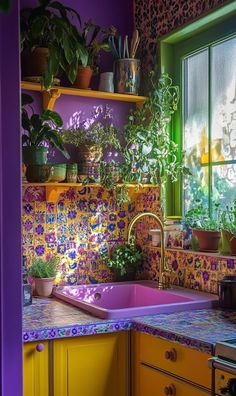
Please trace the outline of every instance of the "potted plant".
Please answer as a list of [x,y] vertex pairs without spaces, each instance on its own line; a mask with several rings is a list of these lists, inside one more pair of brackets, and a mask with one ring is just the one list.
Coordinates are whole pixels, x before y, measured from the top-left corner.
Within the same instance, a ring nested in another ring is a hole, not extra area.
[[35,285],[36,294],[43,297],[47,297],[51,295],[54,281],[59,268],[60,261],[58,256],[53,256],[47,259],[37,258],[33,258],[31,267],[29,268],[28,275],[33,278]]
[[[47,162],[47,156],[48,148],[44,146],[47,143],[61,152],[67,159],[70,156],[64,146],[63,140],[59,130],[63,126],[63,122],[59,114],[50,110],[43,110],[41,114],[35,114],[31,106],[33,99],[30,95],[22,94],[22,127],[25,131],[22,136],[22,141],[23,161],[25,165],[45,165]],[[31,117],[28,112],[28,107],[32,113]]]
[[227,254],[236,255],[236,198],[233,202],[232,206],[227,205],[225,210],[222,212],[221,216],[222,232],[222,236],[221,253]]
[[194,208],[189,210],[185,215],[185,224],[192,229],[192,233],[193,237],[192,242],[192,247],[197,250],[208,252],[216,252],[218,251],[221,234],[220,232],[221,228],[221,223],[219,217],[218,205],[215,205],[215,216],[209,216],[207,209],[201,204],[199,204]]
[[71,144],[79,149],[80,162],[85,164],[98,163],[101,159],[106,148],[110,147],[120,150],[120,143],[118,137],[118,132],[113,123],[113,117],[111,109],[107,106],[97,106],[90,117],[83,120],[78,120],[68,129],[63,131],[62,135],[64,143]]
[[34,8],[25,8],[21,10],[21,36],[22,58],[22,71],[23,77],[42,77],[44,88],[49,89],[53,83],[55,76],[64,71],[67,75],[71,83],[75,81],[79,60],[81,64],[86,64],[88,55],[81,41],[82,40],[76,25],[81,23],[79,14],[73,9],[64,5],[58,1],[48,0],[39,0],[39,6]]
[[110,48],[108,41],[108,37],[116,34],[116,29],[112,26],[106,30],[103,30],[100,26],[96,25],[90,20],[84,26],[83,30],[81,34],[81,43],[86,52],[87,56],[86,58],[81,58],[78,65],[76,78],[74,84],[75,87],[82,89],[88,89],[93,73],[97,73],[98,69],[99,59],[99,54],[101,50],[109,52]]
[[151,72],[152,89],[148,97],[143,106],[131,112],[128,118],[128,122],[125,128],[125,146],[123,150],[124,163],[122,175],[123,180],[127,181],[150,182],[156,185],[161,179],[162,185],[168,179],[173,182],[177,181],[180,174],[188,174],[189,170],[183,165],[182,158],[179,158],[178,146],[171,138],[169,129],[168,129],[172,116],[176,110],[179,100],[179,90],[177,86],[173,86],[171,78],[166,74],[161,75],[159,79]]
[[141,264],[144,257],[141,248],[133,243],[130,244],[126,243],[125,244],[119,245],[114,248],[109,255],[102,255],[103,260],[108,267],[112,269],[115,281],[130,280],[134,280],[139,265]]

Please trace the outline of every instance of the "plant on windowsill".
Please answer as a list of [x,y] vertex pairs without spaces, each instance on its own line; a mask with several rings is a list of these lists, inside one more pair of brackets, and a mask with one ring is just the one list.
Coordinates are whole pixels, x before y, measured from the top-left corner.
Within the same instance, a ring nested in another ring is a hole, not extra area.
[[46,89],[50,88],[58,74],[65,72],[72,84],[75,80],[79,62],[83,64],[87,64],[88,54],[83,45],[82,40],[76,25],[81,24],[80,16],[75,10],[62,4],[58,1],[48,0],[39,0],[39,7],[31,8],[25,8],[21,10],[21,38],[22,60],[22,71],[23,77],[31,77],[42,78],[43,85]]
[[135,279],[135,275],[144,258],[144,254],[142,252],[141,248],[137,245],[133,243],[130,244],[126,243],[121,245],[116,246],[109,254],[105,254],[101,255],[102,259],[107,266],[112,269],[113,273],[114,281],[129,281]]
[[60,260],[58,256],[53,256],[47,259],[37,258],[33,258],[31,266],[28,271],[28,275],[34,280],[35,285],[35,289],[38,295],[44,297],[48,297],[51,295],[54,281],[58,271],[59,270]]
[[[51,171],[51,166],[47,164],[47,159],[48,147],[45,147],[45,142],[52,147],[58,149],[67,159],[70,156],[64,146],[63,140],[60,132],[63,122],[59,114],[50,110],[43,110],[41,114],[35,114],[31,106],[33,99],[30,95],[22,94],[22,106],[21,115],[22,127],[25,131],[22,135],[22,142],[23,162],[26,166],[26,177],[29,182],[43,182],[48,181]],[[33,113],[29,116],[29,109]]]
[[236,198],[233,202],[232,206],[227,205],[225,210],[222,212],[221,217],[222,243],[221,244],[221,253],[224,254],[236,255]]
[[221,222],[219,216],[219,205],[215,203],[214,214],[215,215],[209,216],[207,209],[200,203],[197,206],[189,210],[185,215],[184,221],[186,225],[192,229],[192,236],[191,243],[193,250],[196,250],[208,252],[217,252],[219,248],[219,244],[221,235],[220,231],[221,229]]

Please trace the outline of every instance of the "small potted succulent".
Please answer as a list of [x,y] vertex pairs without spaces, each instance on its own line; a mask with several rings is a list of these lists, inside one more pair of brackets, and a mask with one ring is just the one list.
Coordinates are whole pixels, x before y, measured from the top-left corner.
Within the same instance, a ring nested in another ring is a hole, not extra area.
[[62,72],[66,73],[71,83],[75,81],[79,62],[86,65],[88,57],[87,51],[84,47],[81,36],[77,28],[81,23],[80,17],[76,10],[64,5],[58,1],[48,0],[39,0],[39,6],[32,8],[26,8],[22,9],[20,14],[21,20],[22,76],[35,80],[42,78],[43,86],[48,90],[54,82],[54,78]]
[[[43,110],[41,114],[35,114],[31,106],[33,99],[30,95],[22,94],[22,127],[25,131],[22,135],[22,141],[23,163],[27,166],[26,175],[28,181],[43,182],[50,177],[50,167],[47,163],[47,158],[48,148],[44,145],[47,143],[52,147],[58,149],[67,159],[70,156],[64,146],[63,140],[60,132],[63,122],[59,114],[50,110]],[[32,113],[30,116],[27,109],[30,109]]]
[[82,89],[88,89],[89,87],[92,75],[98,71],[99,59],[99,54],[101,50],[108,52],[110,51],[110,47],[108,41],[108,37],[116,34],[116,29],[112,26],[107,29],[108,30],[103,30],[100,26],[96,25],[90,20],[84,25],[84,27],[81,34],[80,32],[81,39],[81,43],[86,53],[86,58],[81,58],[78,65],[76,78],[74,84],[75,87]]
[[219,214],[218,205],[215,205],[215,216],[209,216],[207,209],[200,203],[197,206],[189,210],[185,215],[184,221],[186,225],[192,229],[192,239],[191,243],[194,250],[198,250],[208,252],[217,252],[219,248],[219,244],[221,236],[221,222],[219,218]]
[[141,264],[144,258],[141,248],[137,245],[133,243],[130,244],[127,243],[117,246],[112,250],[110,254],[106,255],[102,255],[102,258],[107,266],[112,269],[115,281],[127,281],[134,280],[138,268]]
[[35,288],[37,295],[44,297],[48,297],[51,295],[54,281],[58,271],[59,270],[60,260],[58,256],[53,256],[47,259],[37,258],[32,259],[32,264],[28,271],[28,275],[32,278],[35,284]]
[[221,216],[222,240],[221,249],[221,253],[227,254],[236,255],[236,198],[233,202],[232,206],[226,205],[226,209],[222,212]]

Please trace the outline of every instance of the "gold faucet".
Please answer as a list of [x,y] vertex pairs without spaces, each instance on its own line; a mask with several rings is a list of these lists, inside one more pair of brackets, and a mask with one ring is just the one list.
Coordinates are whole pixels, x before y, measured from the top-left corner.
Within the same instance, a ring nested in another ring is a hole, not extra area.
[[160,260],[159,271],[158,288],[161,289],[165,289],[170,287],[170,274],[172,271],[168,265],[165,259],[165,253],[164,232],[164,227],[162,222],[159,217],[155,214],[150,212],[143,212],[145,213],[140,213],[135,216],[131,221],[128,227],[128,243],[131,243],[132,236],[132,232],[133,228],[137,221],[144,217],[148,216],[154,218],[157,222],[160,228],[161,250],[161,255]]

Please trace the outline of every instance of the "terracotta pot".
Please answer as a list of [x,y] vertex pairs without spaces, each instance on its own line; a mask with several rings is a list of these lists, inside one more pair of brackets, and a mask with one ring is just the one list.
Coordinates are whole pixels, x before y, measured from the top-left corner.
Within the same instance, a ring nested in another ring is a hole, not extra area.
[[26,49],[22,52],[21,57],[22,73],[22,77],[29,77],[42,76],[47,67],[49,52],[48,48],[40,47],[39,47],[32,51],[30,49]]
[[225,234],[229,244],[231,252],[229,253],[232,255],[236,255],[236,237],[234,237],[234,235],[228,231],[225,231]]
[[89,87],[93,72],[93,71],[88,65],[87,67],[79,66],[78,69],[76,78],[74,83],[73,86],[80,89],[88,89]]
[[54,281],[55,278],[54,277],[52,278],[34,278],[35,285],[35,289],[38,296],[44,297],[48,297],[51,295]]
[[199,245],[199,250],[202,251],[217,252],[221,235],[219,231],[211,231],[194,229],[193,228],[192,232],[194,236],[198,239]]

